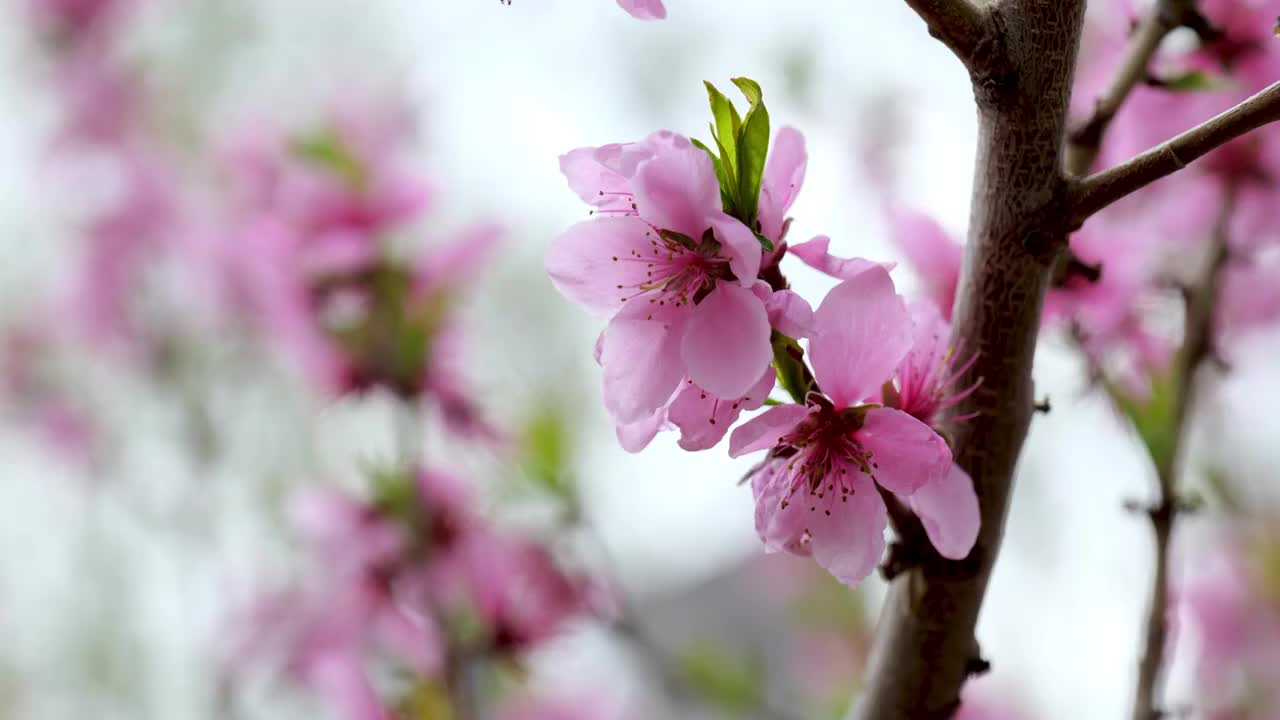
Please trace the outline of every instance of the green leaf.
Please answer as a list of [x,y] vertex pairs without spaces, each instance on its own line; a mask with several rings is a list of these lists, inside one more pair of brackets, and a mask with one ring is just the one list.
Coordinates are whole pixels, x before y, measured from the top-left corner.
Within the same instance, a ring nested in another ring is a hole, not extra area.
[[1174,362],[1169,369],[1151,377],[1150,396],[1144,399],[1136,397],[1108,380],[1105,387],[1118,408],[1129,418],[1157,468],[1168,467],[1173,461],[1172,455],[1177,442],[1174,413],[1178,390],[1177,379],[1180,374]]
[[732,214],[731,210],[735,204],[735,198],[729,195],[726,188],[733,188],[734,186],[719,156],[698,139],[691,139],[692,144],[707,153],[710,157],[720,186],[722,201],[722,208],[728,213]]
[[741,127],[741,131],[737,140],[738,156],[738,186],[737,190],[739,218],[752,229],[756,228],[758,204],[770,138],[770,121],[767,108],[759,98],[759,88],[752,83],[756,92],[755,99]]
[[743,77],[730,79],[739,89],[748,100],[753,107],[762,102],[762,91],[758,83],[748,78]]
[[[735,169],[731,164],[721,161],[724,169],[724,177],[721,181],[721,192],[723,211],[734,217],[739,217],[739,209],[738,188]],[[717,146],[724,158],[728,152],[727,148],[716,138]]]
[[773,242],[768,238],[758,232],[752,231],[758,241],[766,252],[772,252],[775,248]]
[[1159,82],[1160,88],[1175,92],[1193,92],[1219,90],[1230,84],[1225,78],[1197,70],[1166,78],[1162,78]]
[[547,404],[536,411],[526,422],[523,435],[522,464],[531,479],[541,488],[560,499],[572,499],[575,487],[570,470],[573,453],[572,434],[565,414],[561,408],[552,404]]
[[721,161],[727,165],[731,171],[737,168],[737,157],[736,140],[742,120],[732,102],[709,82],[703,81],[708,93],[710,105],[714,119],[712,130],[713,137],[721,147]]
[[289,144],[290,151],[299,159],[335,173],[357,188],[363,187],[367,178],[367,172],[360,161],[330,128],[294,137]]
[[725,710],[738,714],[747,713],[759,707],[763,701],[762,690],[764,686],[763,669],[760,662],[738,657],[722,649],[703,644],[691,649],[680,658],[681,669],[689,684],[707,699]]
[[780,383],[796,403],[804,403],[806,395],[813,389],[812,379],[804,362],[804,352],[797,341],[777,331],[772,331],[771,342],[773,353],[773,363]]

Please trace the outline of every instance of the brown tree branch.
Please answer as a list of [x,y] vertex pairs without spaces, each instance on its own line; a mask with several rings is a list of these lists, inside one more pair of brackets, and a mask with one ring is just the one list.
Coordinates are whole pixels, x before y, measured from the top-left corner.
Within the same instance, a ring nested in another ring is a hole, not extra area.
[[926,22],[931,35],[944,43],[968,66],[972,64],[989,30],[986,12],[969,0],[906,0],[907,4]]
[[1277,82],[1234,107],[1156,147],[1140,154],[1121,164],[1078,181],[1072,200],[1072,222],[1077,227],[1093,214],[1136,191],[1183,168],[1203,155],[1253,130],[1280,119],[1280,82]]
[[1223,269],[1228,257],[1228,226],[1235,204],[1235,188],[1229,187],[1216,223],[1209,258],[1200,283],[1187,292],[1183,344],[1175,363],[1175,386],[1171,414],[1172,444],[1161,456],[1155,458],[1159,494],[1157,503],[1148,509],[1155,539],[1155,569],[1148,608],[1133,707],[1133,720],[1157,720],[1162,714],[1160,703],[1160,682],[1167,642],[1169,566],[1169,545],[1176,517],[1184,508],[1176,493],[1179,460],[1187,429],[1188,410],[1193,399],[1196,375],[1199,369],[1213,358],[1213,317]]
[[930,549],[919,565],[902,572],[892,583],[880,620],[863,691],[849,716],[854,720],[949,717],[958,706],[961,689],[968,676],[984,667],[974,633],[985,590],[1000,547],[1016,462],[1029,426],[1034,405],[1031,374],[1042,306],[1053,263],[1065,249],[1069,226],[1068,183],[1061,167],[1068,97],[1083,18],[1084,0],[1005,0],[988,6],[990,32],[971,67],[979,120],[979,133],[969,239],[954,321],[955,339],[979,354],[962,383],[985,379],[954,411],[972,418],[951,428],[955,461],[971,475],[980,503],[981,527],[974,549],[964,561],[946,561]]
[[1111,84],[1097,100],[1092,115],[1070,131],[1065,154],[1067,172],[1072,175],[1083,175],[1087,173],[1097,156],[1104,135],[1112,120],[1133,88],[1146,77],[1149,65],[1163,39],[1176,28],[1194,21],[1196,0],[1159,0],[1137,26]]

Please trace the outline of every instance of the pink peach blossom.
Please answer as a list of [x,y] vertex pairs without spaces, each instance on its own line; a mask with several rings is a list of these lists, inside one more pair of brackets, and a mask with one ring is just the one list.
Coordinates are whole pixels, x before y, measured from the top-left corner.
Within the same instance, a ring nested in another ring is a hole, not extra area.
[[722,211],[719,185],[709,156],[682,136],[661,130],[640,143],[580,149],[563,156],[560,163],[571,187],[602,216],[576,225],[557,238],[547,253],[546,270],[561,293],[598,315],[610,318],[600,349],[606,407],[618,423],[628,425],[649,418],[668,402],[685,377],[722,400],[741,397],[758,379],[771,360],[767,308],[752,291],[761,262],[761,247],[749,228]]
[[[945,442],[927,425],[901,410],[860,403],[877,395],[913,346],[909,312],[884,268],[873,267],[832,289],[816,312],[809,349],[814,375],[825,396],[811,394],[809,405],[777,405],[733,431],[729,451],[734,457],[759,450],[770,451],[751,482],[757,502],[756,527],[768,550],[810,555],[840,581],[852,585],[864,578],[878,562],[883,551],[887,512],[876,486],[907,499],[932,484],[947,483],[952,456]],[[917,507],[935,527],[937,537],[967,536],[976,517],[959,517],[945,501]],[[962,556],[969,549],[944,544],[947,555]]]

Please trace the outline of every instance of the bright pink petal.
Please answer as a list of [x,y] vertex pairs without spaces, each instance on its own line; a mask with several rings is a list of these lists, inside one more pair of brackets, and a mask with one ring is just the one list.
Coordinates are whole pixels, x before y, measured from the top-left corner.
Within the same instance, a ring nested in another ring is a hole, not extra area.
[[755,385],[742,397],[731,400],[722,400],[690,382],[686,382],[676,396],[669,410],[669,420],[681,430],[679,444],[681,448],[691,451],[708,449],[717,445],[743,411],[750,411],[761,407],[776,382],[776,374],[772,367],[767,367]]
[[815,269],[825,274],[840,280],[848,280],[874,267],[879,267],[890,270],[894,267],[894,263],[878,263],[861,258],[839,258],[828,253],[830,239],[826,236],[817,236],[808,241],[788,247],[788,252]]
[[684,376],[680,339],[684,336],[687,313],[674,308],[650,314],[648,307],[624,308],[610,323],[605,333],[601,356],[605,405],[619,424],[629,424],[649,417],[667,402]]
[[553,241],[545,259],[545,268],[556,288],[569,299],[582,305],[594,315],[608,317],[625,304],[624,298],[637,293],[636,286],[649,282],[646,263],[639,260],[639,253],[650,248],[647,233],[652,231],[643,221],[634,217],[610,217],[591,220],[575,224]]
[[839,407],[850,407],[879,391],[911,346],[911,326],[905,303],[896,293],[887,271],[879,267],[874,267],[842,283],[830,291],[815,313],[813,332],[810,341],[810,355],[815,376],[821,388]]
[[716,238],[722,243],[722,255],[729,258],[731,270],[742,285],[750,288],[756,281],[762,258],[762,248],[755,236],[744,224],[721,211],[710,215],[710,223],[714,230]]
[[978,501],[971,478],[963,469],[953,463],[950,469],[944,476],[917,489],[909,498],[910,507],[921,520],[931,542],[940,555],[949,559],[958,560],[965,558],[975,544],[980,524],[980,513]]
[[805,406],[794,404],[785,404],[772,407],[734,430],[730,439],[730,457],[737,457],[753,452],[774,447],[786,435],[810,412]]
[[952,464],[952,454],[944,440],[930,427],[905,412],[889,408],[875,408],[867,413],[862,427],[856,433],[856,437],[871,454],[872,475],[878,484],[898,495],[909,496],[921,487],[940,480],[946,476]]
[[776,243],[780,242],[786,215],[803,183],[807,164],[807,155],[804,138],[800,132],[790,127],[783,127],[776,134],[769,152],[763,179],[758,212],[762,233]]
[[870,481],[860,474],[852,474],[854,489],[845,502],[831,502],[829,513],[818,507],[816,511],[811,511],[805,506],[805,498],[795,497],[787,510],[808,513],[807,525],[812,555],[815,561],[842,583],[853,586],[868,576],[880,562],[885,546],[884,533],[887,523],[887,511],[883,501]]
[[665,19],[666,15],[666,10],[661,0],[616,0],[619,6],[634,17],[642,20]]
[[681,352],[690,380],[720,398],[733,399],[746,394],[772,359],[769,322],[764,306],[750,289],[720,282],[711,293],[694,307],[691,318],[684,332]]
[[655,150],[656,155],[639,166],[634,183],[635,199],[640,216],[657,227],[682,233],[696,240],[711,226],[709,219],[722,213],[719,184],[710,157],[682,136],[672,133],[659,133],[646,140]]

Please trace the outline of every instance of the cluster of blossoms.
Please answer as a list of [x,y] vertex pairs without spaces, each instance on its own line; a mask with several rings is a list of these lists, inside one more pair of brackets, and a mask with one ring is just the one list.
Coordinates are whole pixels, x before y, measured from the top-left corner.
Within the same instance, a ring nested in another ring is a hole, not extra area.
[[149,351],[136,304],[146,268],[178,236],[184,200],[178,195],[173,164],[148,124],[148,85],[131,65],[122,48],[129,15],[135,10],[132,0],[29,0],[30,20],[48,47],[49,70],[61,113],[54,149],[57,158],[93,157],[96,171],[108,173],[112,191],[84,222],[82,260],[68,293],[69,310],[91,342],[146,355]]
[[[462,337],[456,311],[460,293],[489,260],[500,233],[494,225],[474,225],[443,244],[413,248],[409,242],[434,196],[433,188],[407,161],[413,119],[396,104],[372,102],[337,105],[324,122],[302,132],[254,132],[240,136],[225,153],[235,194],[228,202],[226,270],[228,303],[237,303],[321,395],[329,398],[380,389],[413,412],[414,425],[434,416],[461,437],[479,439],[491,450],[500,432],[485,420],[459,368]],[[291,515],[311,563],[300,581],[256,600],[247,619],[248,635],[233,654],[233,672],[274,660],[289,680],[319,693],[352,720],[381,720],[405,713],[432,716],[441,705],[467,717],[479,667],[517,667],[524,654],[561,632],[572,619],[604,609],[598,585],[560,564],[547,541],[506,530],[480,512],[463,482],[413,463],[374,475],[369,498],[332,490],[306,489],[291,499]],[[512,704],[511,713],[542,707],[532,699]]]
[[[1280,177],[1280,142],[1273,126],[1227,144],[1187,170],[1146,189],[1096,217],[1070,238],[1071,256],[1061,267],[1045,302],[1045,327],[1070,330],[1095,371],[1109,377],[1123,393],[1139,397],[1147,395],[1153,377],[1166,372],[1178,340],[1164,319],[1176,286],[1191,282],[1185,275],[1187,255],[1204,254],[1215,233],[1225,233],[1226,257],[1221,272],[1213,326],[1215,350],[1225,355],[1222,345],[1280,319],[1280,219],[1274,210],[1275,177]],[[1094,162],[1098,168],[1116,164],[1233,106],[1280,78],[1280,44],[1274,36],[1274,7],[1250,0],[1199,3],[1206,23],[1195,45],[1158,54],[1155,77],[1135,88],[1110,125]],[[960,241],[923,213],[894,205],[887,214],[895,242],[941,309],[952,307],[963,253]],[[1139,10],[1121,2],[1121,7],[1103,6],[1090,16],[1073,101],[1073,113],[1087,118],[1126,49]]]
[[1186,638],[1195,637],[1196,693],[1204,717],[1225,720],[1232,718],[1274,718],[1280,711],[1280,544],[1271,521],[1249,517],[1229,528],[1216,528],[1216,538],[1203,546],[1200,570],[1179,582],[1174,591],[1178,602],[1179,618],[1186,628],[1178,633],[1179,645]]
[[249,619],[254,632],[235,656],[239,663],[275,658],[290,678],[321,693],[351,720],[384,720],[394,711],[383,698],[402,698],[392,704],[413,704],[414,698],[434,687],[457,693],[476,662],[518,662],[520,656],[559,633],[575,616],[601,608],[599,590],[584,577],[564,570],[545,546],[500,529],[479,514],[462,484],[444,474],[421,469],[381,476],[376,498],[365,501],[335,490],[311,490],[295,497],[290,513],[314,564],[303,583],[258,600]]
[[[79,353],[84,344],[154,365],[164,361],[165,345],[147,331],[140,302],[149,269],[177,236],[183,202],[175,188],[175,170],[162,144],[156,141],[147,116],[148,86],[124,52],[129,21],[136,9],[133,0],[23,0],[22,11],[35,39],[46,84],[52,91],[55,123],[44,170],[74,189],[94,182],[110,192],[89,194],[87,211],[70,219],[75,269],[49,296],[48,305],[0,336],[0,393],[5,405],[63,456],[87,467],[101,458],[103,428],[98,428],[82,393],[68,390],[60,369],[62,357]],[[70,319],[65,323],[45,322],[51,315]]]
[[[667,426],[681,431],[680,446],[697,451],[717,445],[742,413],[761,407],[779,380],[796,402],[772,407],[732,432],[730,454],[767,453],[753,475],[757,529],[767,548],[810,556],[846,584],[857,583],[876,566],[883,551],[887,512],[881,489],[898,497],[920,517],[936,549],[946,557],[964,558],[975,541],[980,514],[970,478],[952,462],[950,449],[938,429],[942,412],[974,388],[958,384],[972,362],[949,345],[950,331],[938,308],[923,304],[908,308],[883,265],[864,260],[833,257],[825,236],[788,247],[788,212],[803,182],[806,158],[803,136],[789,127],[778,132],[770,148],[768,115],[756,83],[736,79],[752,106],[744,117],[710,84],[716,154],[704,145],[664,130],[639,142],[578,149],[561,157],[561,167],[572,189],[593,208],[593,218],[570,228],[551,245],[545,264],[552,281],[563,294],[609,322],[595,349],[603,374],[604,401],[626,450],[639,451]],[[788,286],[779,264],[789,254],[841,281],[815,310]],[[812,371],[804,365],[801,339],[807,339]]]
[[469,398],[459,370],[462,339],[452,309],[458,294],[488,259],[501,233],[495,225],[479,225],[465,229],[442,245],[411,249],[420,256],[405,258],[395,242],[411,234],[435,197],[429,183],[405,163],[413,130],[412,118],[402,108],[351,102],[336,107],[325,124],[299,133],[255,131],[240,138],[227,154],[236,195],[231,203],[232,220],[226,260],[232,299],[263,323],[263,330],[324,394],[335,395],[381,387],[402,398],[432,401],[449,427],[464,434],[494,436]]

